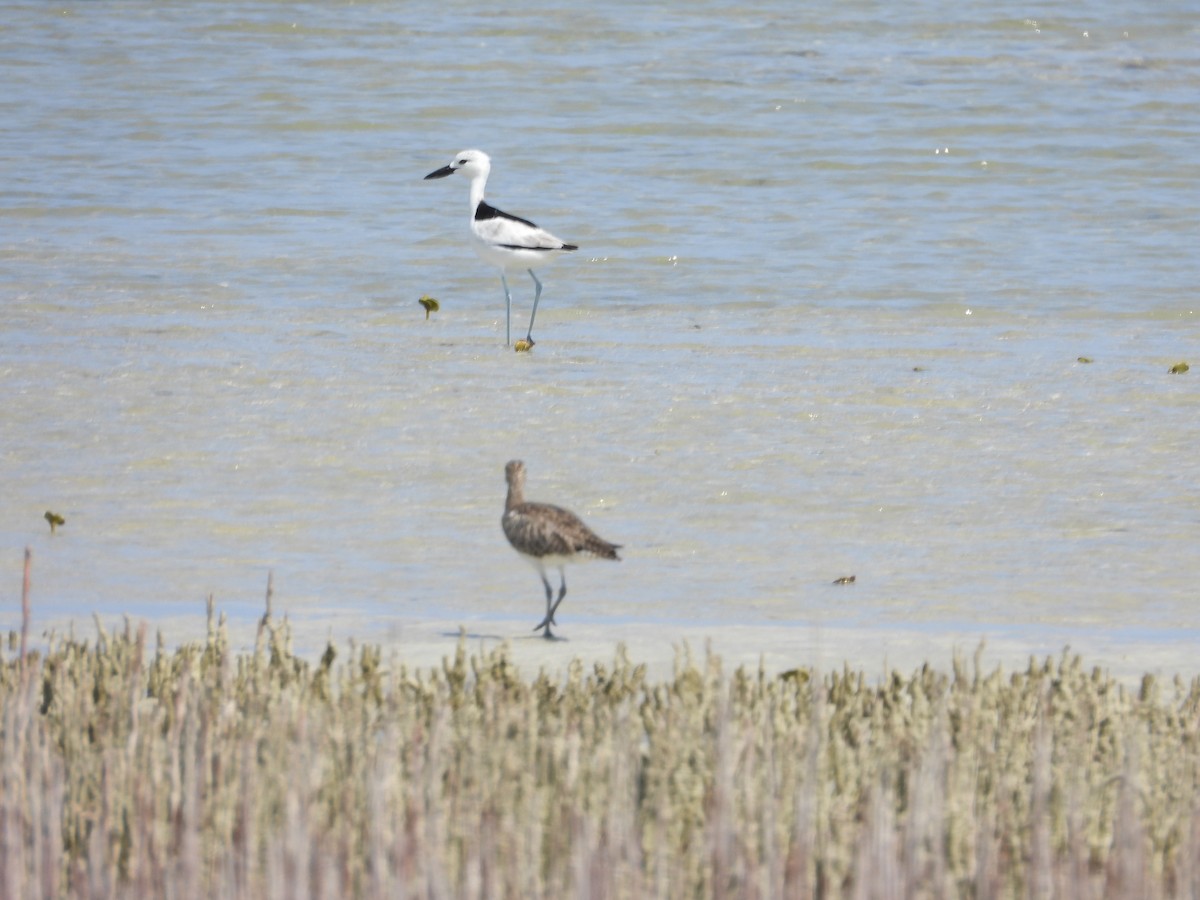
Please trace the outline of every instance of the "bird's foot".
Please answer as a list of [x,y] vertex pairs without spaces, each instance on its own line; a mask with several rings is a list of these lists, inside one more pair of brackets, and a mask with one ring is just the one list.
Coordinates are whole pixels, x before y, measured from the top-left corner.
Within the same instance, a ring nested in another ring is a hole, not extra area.
[[544,639],[551,640],[559,639],[551,632],[551,625],[555,624],[553,618],[547,616],[538,625],[534,627],[533,631],[542,631]]
[[520,339],[513,345],[516,352],[528,352],[534,346],[534,342],[529,339]]

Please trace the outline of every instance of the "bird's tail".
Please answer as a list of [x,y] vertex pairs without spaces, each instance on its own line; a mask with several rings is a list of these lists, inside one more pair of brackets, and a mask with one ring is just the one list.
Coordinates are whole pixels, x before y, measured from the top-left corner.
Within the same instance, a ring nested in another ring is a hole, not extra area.
[[617,552],[623,545],[612,544],[596,536],[591,536],[579,550],[593,555],[599,558],[620,561],[620,558]]

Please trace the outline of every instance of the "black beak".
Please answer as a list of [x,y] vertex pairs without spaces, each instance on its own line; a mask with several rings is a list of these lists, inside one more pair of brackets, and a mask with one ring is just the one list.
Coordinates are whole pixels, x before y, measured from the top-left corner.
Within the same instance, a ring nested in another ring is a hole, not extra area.
[[437,179],[446,177],[454,173],[456,170],[448,165],[425,176],[423,180]]

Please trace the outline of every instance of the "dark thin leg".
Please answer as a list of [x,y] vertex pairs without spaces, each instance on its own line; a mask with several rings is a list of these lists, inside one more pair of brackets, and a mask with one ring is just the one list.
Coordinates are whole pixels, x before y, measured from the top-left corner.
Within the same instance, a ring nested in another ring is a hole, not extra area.
[[546,602],[547,612],[545,617],[533,630],[535,631],[544,629],[543,636],[548,639],[554,638],[549,627],[554,623],[552,602],[553,596],[553,590],[550,583],[543,573],[542,579],[546,594]]
[[528,272],[535,284],[535,298],[528,329],[527,340],[531,346],[535,343],[532,338],[532,330],[539,300],[542,290],[542,284],[530,268]]
[[548,617],[551,622],[554,622],[554,614],[564,598],[567,591],[565,580],[565,571],[560,571],[561,585],[557,598],[553,605],[549,610]]

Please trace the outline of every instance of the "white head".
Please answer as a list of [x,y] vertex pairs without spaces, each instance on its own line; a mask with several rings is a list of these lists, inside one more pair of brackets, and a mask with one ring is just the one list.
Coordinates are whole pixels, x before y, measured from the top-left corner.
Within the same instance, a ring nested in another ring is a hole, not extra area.
[[481,150],[471,149],[462,151],[455,155],[450,164],[425,176],[425,180],[446,177],[458,171],[462,171],[466,175],[472,178],[482,176],[486,177],[490,170],[490,157]]

